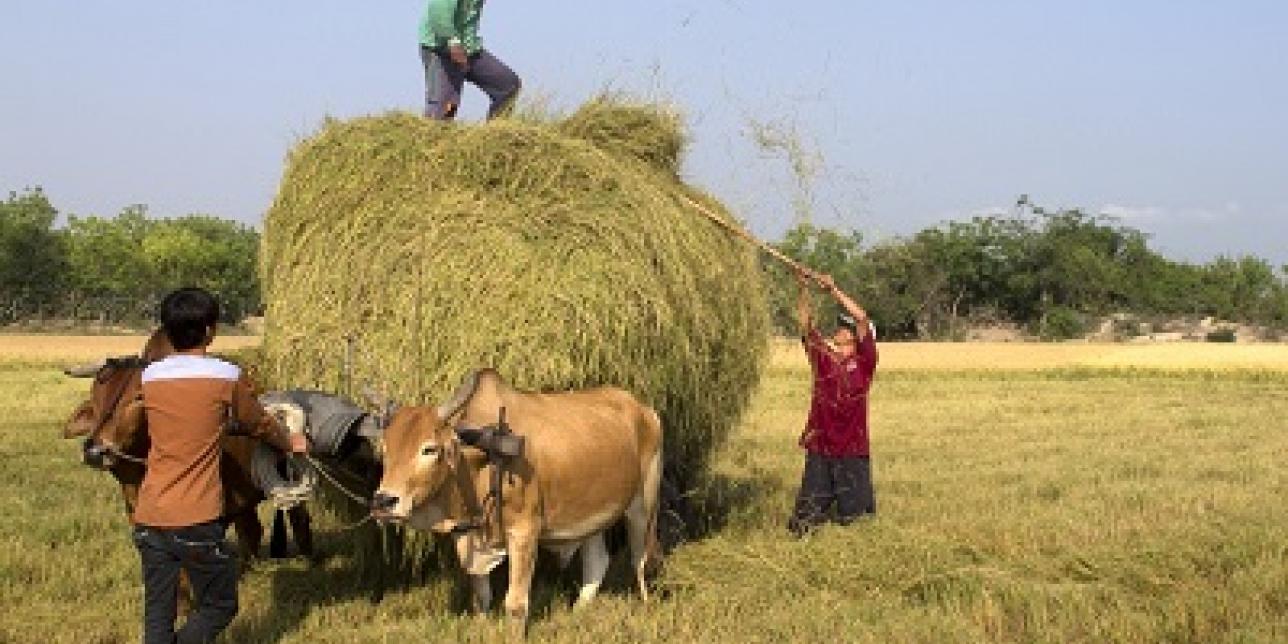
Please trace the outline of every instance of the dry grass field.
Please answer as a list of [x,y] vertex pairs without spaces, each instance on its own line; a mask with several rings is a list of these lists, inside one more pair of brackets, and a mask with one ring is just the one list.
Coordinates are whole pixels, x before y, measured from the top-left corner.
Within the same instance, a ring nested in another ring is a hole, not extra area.
[[[1288,371],[1288,344],[1232,344],[1164,343],[1153,344],[1089,343],[932,343],[909,342],[882,344],[882,370],[921,370],[944,371],[1075,369],[1084,367],[1129,369],[1138,368],[1177,370],[1210,369],[1214,370],[1253,369]],[[773,359],[778,364],[804,367],[805,359],[796,341],[780,340],[774,342]]]
[[[134,335],[96,336],[20,335],[0,334],[0,364],[43,364],[97,360],[110,356],[137,354],[146,341],[148,336]],[[211,349],[218,352],[232,351],[258,345],[258,336],[228,336],[222,335],[217,337]]]
[[[782,529],[803,460],[794,443],[804,417],[809,383],[805,366],[790,343],[780,345],[751,410],[719,458],[709,485],[694,498],[711,527],[706,537],[676,549],[656,583],[661,597],[644,605],[619,581],[609,586],[593,608],[573,612],[571,580],[546,569],[531,633],[534,641],[579,642],[832,642],[1280,642],[1288,641],[1288,369],[1284,346],[1176,345],[882,345],[883,361],[872,396],[874,468],[880,510],[876,518],[795,541]],[[0,512],[0,642],[125,642],[138,638],[140,571],[111,478],[79,466],[77,445],[57,439],[58,426],[87,385],[61,377],[51,361],[130,351],[125,345],[40,345],[51,354],[23,353],[0,340]],[[465,617],[452,573],[431,568],[373,604],[370,585],[354,572],[348,534],[323,517],[323,562],[260,563],[242,582],[243,611],[225,639],[230,642],[378,642],[494,640],[497,620]]]

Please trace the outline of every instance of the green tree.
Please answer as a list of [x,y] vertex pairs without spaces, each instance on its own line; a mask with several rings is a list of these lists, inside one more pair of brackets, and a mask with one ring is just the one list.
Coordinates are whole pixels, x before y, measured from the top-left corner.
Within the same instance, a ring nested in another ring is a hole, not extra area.
[[[861,236],[858,232],[843,232],[817,227],[808,223],[802,223],[791,228],[777,248],[787,256],[814,270],[832,275],[843,290],[853,293],[859,282],[860,259],[862,255]],[[794,306],[797,289],[794,275],[775,260],[765,259],[765,265],[771,290],[769,294],[773,321],[779,332],[790,335],[797,333]],[[833,315],[836,311],[834,303],[818,300],[825,308],[825,315]]]
[[185,286],[199,286],[215,292],[224,304],[225,319],[235,321],[260,308],[260,291],[257,270],[258,232],[243,224],[206,215],[193,215],[170,219],[148,219],[144,206],[130,206],[113,218],[89,217],[71,217],[65,232],[72,285],[82,293],[99,296],[115,296],[143,301],[156,298],[173,289]]
[[162,292],[181,286],[193,285],[209,289],[220,296],[230,322],[258,309],[260,293],[256,262],[259,236],[254,229],[237,222],[204,215],[191,215],[183,218],[154,221],[141,242],[141,251],[155,292]]
[[152,224],[146,217],[146,207],[137,205],[128,207],[113,218],[70,216],[64,233],[69,263],[71,285],[81,293],[126,297],[144,297],[150,295],[153,288],[149,268],[142,252],[142,244]]
[[944,312],[949,309],[951,297],[950,285],[951,277],[947,270],[930,260],[931,253],[924,241],[896,240],[870,248],[864,257],[862,264],[863,279],[855,293],[879,327],[881,334],[887,337],[912,337],[927,339],[946,332]]
[[[1276,271],[1268,262],[1254,257],[1220,258],[1206,264],[1171,261],[1150,248],[1147,235],[1107,217],[1090,215],[1076,208],[1051,212],[1032,206],[1028,215],[978,217],[966,222],[950,222],[864,249],[860,233],[828,230],[805,223],[790,229],[778,247],[787,255],[815,269],[833,274],[844,289],[859,297],[888,337],[955,337],[966,320],[1006,320],[1027,326],[1044,338],[1058,339],[1081,336],[1086,323],[1096,316],[1118,311],[1149,315],[1212,315],[1231,320],[1266,324],[1288,329],[1288,266]],[[788,272],[769,262],[772,313],[780,332],[794,332],[792,304],[796,289]]]
[[56,296],[64,286],[66,265],[63,246],[58,234],[53,227],[57,212],[41,188],[35,188],[20,194],[13,192],[0,205],[0,292],[10,296],[21,296],[44,300]]

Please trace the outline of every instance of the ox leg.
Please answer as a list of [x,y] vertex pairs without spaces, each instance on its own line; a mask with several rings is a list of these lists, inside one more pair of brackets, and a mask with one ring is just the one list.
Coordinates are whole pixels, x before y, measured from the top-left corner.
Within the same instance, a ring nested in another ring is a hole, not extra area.
[[471,590],[472,600],[472,611],[477,614],[485,614],[490,610],[492,602],[492,596],[489,575],[468,575]]
[[605,542],[604,533],[600,532],[589,537],[584,541],[580,550],[582,565],[582,583],[575,607],[579,608],[585,605],[595,597],[602,584],[606,572],[609,566],[610,558]]
[[565,544],[548,548],[557,555],[559,562],[559,568],[561,572],[567,569],[573,557],[581,546],[580,542],[570,545]]
[[249,568],[253,560],[258,557],[260,547],[262,543],[263,533],[263,526],[253,508],[232,517],[233,526],[237,540],[243,571]]
[[[466,575],[470,586],[471,596],[471,610],[477,614],[484,614],[490,610],[492,602],[492,595],[489,576],[487,573],[479,574],[470,574],[467,570]],[[457,551],[458,559],[464,566],[473,556],[473,545],[468,534],[463,533],[454,536],[454,544]]]
[[535,534],[511,532],[507,548],[509,560],[509,583],[505,600],[505,605],[508,627],[511,635],[522,638],[526,636],[530,589],[535,568],[537,548],[537,539]]
[[314,547],[311,526],[311,518],[306,506],[298,505],[287,510],[287,515],[291,528],[292,536],[296,544],[299,555],[311,559],[314,555]]

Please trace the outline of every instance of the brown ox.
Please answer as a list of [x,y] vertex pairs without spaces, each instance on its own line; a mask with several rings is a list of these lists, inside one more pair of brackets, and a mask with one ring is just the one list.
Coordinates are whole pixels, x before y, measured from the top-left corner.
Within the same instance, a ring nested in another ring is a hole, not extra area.
[[[475,610],[486,610],[491,599],[486,572],[497,562],[490,559],[489,539],[502,537],[510,567],[505,609],[517,631],[526,627],[529,593],[538,545],[559,552],[565,564],[578,548],[582,553],[582,585],[578,606],[596,594],[609,562],[602,532],[624,516],[639,591],[646,599],[645,571],[657,554],[656,521],[662,465],[662,427],[655,412],[622,389],[604,388],[562,393],[530,393],[513,390],[492,369],[472,373],[448,402],[438,408],[414,407],[397,410],[384,434],[384,474],[372,504],[375,517],[454,536],[457,554],[472,584]],[[463,445],[457,431],[496,424],[502,409],[513,432],[525,438],[524,452],[507,463],[502,488],[502,526],[485,530],[477,526],[490,513],[483,503],[492,487],[484,453]]]
[[[132,517],[145,471],[141,460],[146,458],[150,443],[147,433],[142,398],[142,372],[146,365],[172,354],[173,350],[163,331],[156,330],[138,358],[112,359],[79,373],[93,372],[94,379],[88,400],[79,405],[64,427],[63,438],[86,437],[86,448],[101,455],[103,467],[111,472],[120,485],[128,515]],[[241,436],[227,436],[223,443],[224,451],[220,464],[220,473],[224,491],[224,518],[233,524],[244,563],[257,556],[263,535],[263,528],[255,509],[265,496],[254,484],[250,475],[255,440]],[[299,550],[304,555],[312,555],[312,538],[309,516],[305,507],[298,506],[287,512]],[[274,522],[281,522],[279,512]]]

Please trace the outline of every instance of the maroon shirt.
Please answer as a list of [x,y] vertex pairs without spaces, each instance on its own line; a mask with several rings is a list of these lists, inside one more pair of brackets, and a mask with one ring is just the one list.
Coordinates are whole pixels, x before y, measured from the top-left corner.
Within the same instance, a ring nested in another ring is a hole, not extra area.
[[869,332],[858,342],[854,356],[844,358],[831,351],[817,330],[811,329],[802,340],[811,364],[814,379],[811,406],[802,446],[808,450],[829,457],[869,457],[868,406],[868,394],[878,360],[878,354],[873,333]]

